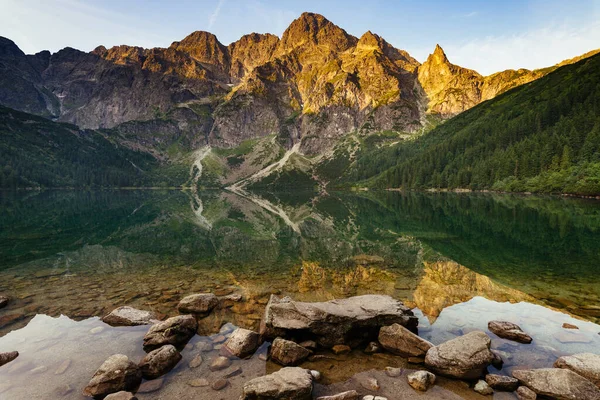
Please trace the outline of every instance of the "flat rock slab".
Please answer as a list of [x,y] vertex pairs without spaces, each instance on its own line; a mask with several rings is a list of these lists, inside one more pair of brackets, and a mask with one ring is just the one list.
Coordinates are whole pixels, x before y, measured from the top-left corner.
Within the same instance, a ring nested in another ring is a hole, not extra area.
[[244,386],[241,400],[311,400],[313,387],[311,374],[308,370],[297,367],[286,367],[272,374],[250,380]]
[[442,375],[454,378],[471,380],[480,378],[494,359],[494,354],[490,351],[491,339],[484,332],[478,331],[474,331],[467,334],[451,340],[431,348],[427,353],[425,359],[425,365],[433,371]]
[[116,354],[109,357],[94,374],[88,385],[83,390],[83,395],[98,398],[103,398],[109,394],[116,393],[121,391],[132,392],[136,391],[142,380],[142,375],[141,371],[136,364],[129,360],[127,356],[120,354]]
[[513,376],[530,389],[539,395],[547,396],[562,400],[600,400],[600,389],[590,381],[570,370],[558,368],[543,368],[545,369],[522,370],[516,370],[512,372]]
[[301,340],[314,340],[323,347],[330,348],[338,344],[344,344],[354,346],[367,341],[376,339],[381,327],[396,323],[415,331],[419,320],[413,315],[412,311],[401,302],[389,296],[383,295],[370,295],[358,296],[325,302],[308,303],[294,301],[288,297],[281,299],[276,296],[272,295],[266,307],[264,316],[261,322],[260,335],[266,339],[273,339],[277,337],[295,337]]
[[554,367],[558,368],[569,369],[587,379],[599,387],[600,387],[600,355],[589,353],[583,353],[579,354],[575,354],[571,356],[565,356],[558,358],[554,364]]
[[182,315],[167,319],[152,326],[144,337],[143,342],[144,351],[150,351],[165,345],[170,344],[176,346],[176,347],[184,345],[196,334],[197,328],[197,322],[194,316],[190,315]]
[[150,325],[158,322],[159,318],[154,312],[136,309],[128,306],[122,306],[114,310],[102,318],[102,321],[111,326],[127,326]]
[[526,333],[517,325],[513,323],[505,321],[490,321],[488,324],[488,329],[499,337],[510,340],[517,341],[517,342],[527,344],[532,342],[532,338]]
[[393,324],[393,325],[380,328],[378,339],[383,348],[393,353],[406,358],[411,357],[424,357],[433,344],[426,340],[421,338],[403,326],[398,324]]

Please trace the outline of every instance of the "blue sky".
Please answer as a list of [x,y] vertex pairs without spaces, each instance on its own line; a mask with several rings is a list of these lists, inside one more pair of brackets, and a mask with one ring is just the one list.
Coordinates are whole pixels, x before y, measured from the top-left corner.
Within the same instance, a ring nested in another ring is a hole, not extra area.
[[534,68],[546,66],[600,47],[600,0],[543,1],[539,0],[469,1],[367,0],[309,0],[301,1],[279,0],[184,0],[178,1],[136,0],[0,0],[0,35],[12,38],[27,54],[46,49],[55,51],[68,46],[88,51],[100,44],[107,46],[126,44],[148,47],[165,47],[195,30],[207,30],[215,33],[222,43],[227,44],[250,32],[270,32],[280,36],[289,23],[304,11],[318,12],[357,37],[369,29],[382,36],[394,46],[406,50],[420,61],[424,61],[437,42],[443,47],[452,62],[488,74],[508,68]]

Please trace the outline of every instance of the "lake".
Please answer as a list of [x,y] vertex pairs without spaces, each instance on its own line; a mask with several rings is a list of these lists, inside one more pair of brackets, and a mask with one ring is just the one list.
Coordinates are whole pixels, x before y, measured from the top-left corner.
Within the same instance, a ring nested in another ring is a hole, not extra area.
[[[487,322],[493,318],[514,321],[535,338],[533,345],[522,345],[495,338],[492,345],[506,359],[502,374],[523,366],[551,366],[557,356],[579,352],[599,352],[600,336],[600,201],[564,197],[460,193],[341,192],[318,195],[311,193],[258,193],[118,190],[88,191],[0,192],[0,291],[14,300],[0,312],[0,351],[19,350],[21,356],[0,370],[0,398],[14,399],[81,398],[81,389],[106,357],[118,351],[137,359],[144,355],[140,344],[147,327],[111,328],[97,319],[119,306],[128,305],[170,316],[175,315],[177,302],[187,294],[210,291],[218,295],[241,294],[244,300],[201,321],[201,332],[184,351],[184,361],[162,381],[160,387],[138,395],[139,399],[186,397],[191,389],[186,383],[194,376],[186,366],[196,343],[240,326],[257,330],[265,305],[272,293],[306,301],[319,301],[370,293],[388,294],[403,301],[419,316],[419,334],[436,344],[478,328],[487,332]],[[323,385],[339,385],[359,373],[393,364],[405,366],[397,357],[366,359],[359,350],[340,360],[319,361],[313,367],[325,372]],[[253,357],[237,382],[220,392],[223,399],[238,397],[239,383],[276,367]],[[469,398],[464,388],[442,380],[439,390],[447,391],[449,398]],[[200,388],[191,398],[214,398],[214,392]],[[579,326],[578,330],[563,329],[563,322]]]

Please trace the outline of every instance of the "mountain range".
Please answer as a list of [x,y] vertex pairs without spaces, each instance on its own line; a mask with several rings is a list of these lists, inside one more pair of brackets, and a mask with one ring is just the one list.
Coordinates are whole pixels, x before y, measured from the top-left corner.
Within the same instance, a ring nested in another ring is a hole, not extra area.
[[[0,37],[0,105],[73,125],[79,129],[93,131],[110,142],[129,151],[151,156],[156,165],[179,170],[169,185],[181,185],[196,181],[205,186],[228,186],[239,189],[254,187],[325,186],[339,177],[366,149],[395,146],[422,136],[444,121],[514,88],[539,79],[564,66],[594,55],[598,50],[544,69],[536,70],[506,70],[487,76],[451,63],[439,45],[423,64],[370,31],[357,38],[318,14],[304,13],[286,29],[281,38],[270,34],[248,34],[225,47],[212,33],[197,31],[165,48],[147,49],[125,45],[108,48],[100,46],[88,53],[67,47],[53,54],[47,51],[27,56],[9,39]],[[191,173],[181,182],[181,171],[188,168]],[[144,184],[157,181],[143,178]]]

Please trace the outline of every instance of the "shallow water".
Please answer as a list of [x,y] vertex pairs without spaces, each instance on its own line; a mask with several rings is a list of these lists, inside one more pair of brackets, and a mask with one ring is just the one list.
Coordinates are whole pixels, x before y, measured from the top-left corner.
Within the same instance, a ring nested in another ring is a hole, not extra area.
[[[81,389],[106,357],[119,351],[136,360],[142,358],[141,339],[147,328],[110,328],[96,318],[123,304],[153,310],[167,316],[176,315],[176,303],[186,294],[209,291],[222,295],[239,292],[245,298],[201,321],[201,334],[214,336],[226,323],[256,329],[268,298],[273,293],[311,302],[368,293],[382,293],[394,296],[414,308],[420,319],[420,335],[437,344],[475,329],[486,330],[488,320],[501,319],[515,321],[535,337],[533,345],[520,345],[494,337],[493,347],[503,353],[506,363],[501,373],[509,373],[513,367],[549,367],[559,355],[581,352],[600,352],[600,281],[600,202],[577,199],[476,194],[364,193],[357,195],[342,193],[317,197],[311,194],[261,194],[244,197],[226,192],[201,193],[146,191],[0,193],[0,292],[15,299],[0,315],[0,351],[20,350],[21,357],[0,369],[0,399],[81,398]],[[166,377],[159,391],[143,394],[139,398],[237,398],[242,382],[278,368],[257,358],[240,362],[244,373],[230,379],[230,386],[219,392],[187,385],[196,376],[213,376],[202,366],[192,371],[186,364],[195,353],[193,343],[209,338],[197,335],[184,352],[184,361]],[[361,379],[359,372],[379,374],[386,365],[407,366],[400,357],[365,357],[359,350],[343,358],[306,364],[324,372],[322,393],[351,384],[346,380]],[[474,396],[472,392],[454,382],[441,382],[448,399]],[[580,330],[570,331],[561,327],[565,321],[579,326]],[[68,364],[66,371],[55,376],[56,369]],[[386,376],[380,376],[384,393]]]

